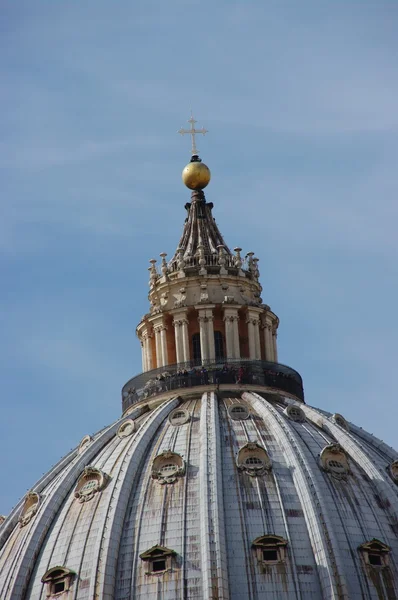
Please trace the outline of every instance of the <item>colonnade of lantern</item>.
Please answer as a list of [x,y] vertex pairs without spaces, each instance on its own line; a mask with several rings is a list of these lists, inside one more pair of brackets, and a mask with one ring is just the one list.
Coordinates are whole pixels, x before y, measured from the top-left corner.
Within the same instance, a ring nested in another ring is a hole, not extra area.
[[146,317],[137,328],[137,333],[141,343],[143,372],[172,364],[184,364],[196,359],[193,348],[193,335],[199,334],[200,342],[200,357],[203,362],[216,360],[217,356],[214,331],[220,331],[223,342],[223,359],[240,359],[263,360],[277,362],[277,335],[278,319],[272,312],[259,307],[206,304],[193,307],[185,307]]

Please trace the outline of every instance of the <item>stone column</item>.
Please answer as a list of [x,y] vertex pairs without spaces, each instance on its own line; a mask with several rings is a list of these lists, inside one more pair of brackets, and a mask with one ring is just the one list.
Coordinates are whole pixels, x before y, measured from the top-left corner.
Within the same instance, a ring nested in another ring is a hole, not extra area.
[[174,341],[176,352],[176,359],[177,363],[183,362],[182,361],[182,350],[181,329],[180,322],[179,320],[174,318],[173,320],[174,334]]
[[183,361],[183,351],[182,347],[181,330],[181,321],[178,319],[174,318],[173,323],[175,335],[176,362],[178,363],[182,363]]
[[260,332],[260,321],[259,316],[256,321],[257,321],[254,325],[255,345],[256,360],[261,360],[261,353]]
[[205,361],[209,359],[208,352],[208,339],[207,316],[200,314],[198,318],[200,331],[200,335],[201,357],[202,361]]
[[190,349],[189,342],[188,327],[188,323],[189,323],[187,318],[183,318],[181,321],[182,343],[183,358],[183,362],[189,362],[190,360]]
[[215,343],[214,336],[213,315],[211,310],[211,314],[207,314],[207,324],[208,350],[209,354],[208,358],[213,361],[215,360]]
[[272,343],[274,359],[274,362],[278,362],[277,342],[277,324],[273,326],[272,333]]
[[224,316],[225,327],[226,349],[226,358],[235,358],[235,354],[233,330],[233,316]]
[[246,322],[248,326],[249,349],[249,356],[251,359],[255,359],[255,353],[256,351],[255,346],[254,325],[254,319],[250,318],[247,318]]
[[144,370],[148,371],[152,369],[153,368],[152,361],[152,355],[151,340],[152,336],[147,329],[143,334],[144,347],[146,360],[146,369]]
[[165,316],[162,314],[151,317],[149,320],[152,325],[155,336],[156,358],[156,367],[159,368],[168,364],[167,339],[166,327],[165,322]]
[[199,312],[198,318],[200,330],[200,335],[201,353],[202,361],[215,360],[214,328],[213,327],[213,311],[214,305],[206,305],[204,306],[200,305],[195,307]]
[[260,335],[259,329],[259,325],[260,315],[261,309],[252,308],[250,307],[247,312],[247,317],[246,321],[248,325],[249,349],[250,358],[254,360],[261,360]]
[[226,334],[226,358],[240,358],[240,348],[239,337],[238,322],[239,318],[238,313],[238,308],[234,307],[225,307],[224,310],[225,334]]
[[163,366],[162,356],[161,335],[162,325],[155,325],[154,328],[155,339],[156,355],[156,368]]
[[140,341],[142,358],[142,368],[144,373],[147,369],[146,364],[147,363],[146,356],[146,350],[144,345],[144,341],[141,337]]
[[138,326],[136,331],[141,343],[142,355],[142,368],[144,372],[148,371],[152,369],[152,351],[151,344],[152,332],[152,328],[151,324],[146,321],[142,321]]
[[173,324],[175,333],[175,337],[176,359],[177,363],[181,363],[188,362],[190,359],[189,345],[188,328],[187,309],[179,309],[172,312],[173,317]]
[[268,312],[264,312],[261,316],[262,318],[261,323],[261,327],[263,331],[264,341],[264,359],[273,362],[274,358],[274,354],[272,346],[271,332],[272,324],[272,320]]
[[268,321],[267,318],[263,323],[262,327],[263,327],[264,342],[265,354],[265,360],[268,361],[273,361],[273,350],[271,336],[271,325]]
[[162,366],[164,366],[168,364],[168,359],[167,338],[167,333],[166,335],[167,327],[163,325],[160,332],[161,342],[162,362]]

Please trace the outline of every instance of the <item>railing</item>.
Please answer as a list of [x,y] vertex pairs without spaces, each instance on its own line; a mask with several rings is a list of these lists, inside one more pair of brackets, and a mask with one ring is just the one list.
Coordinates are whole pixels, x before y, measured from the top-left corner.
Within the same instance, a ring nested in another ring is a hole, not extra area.
[[275,388],[291,394],[304,402],[304,396],[302,379],[298,372],[282,364],[264,361],[255,361],[247,359],[233,359],[225,360],[221,359],[213,361],[197,362],[193,361],[189,363],[170,365],[142,373],[131,379],[125,384],[122,390],[122,401],[123,411],[133,404],[168,391],[207,385],[219,386],[225,384],[233,386],[256,385]]
[[[219,258],[219,254],[207,254],[203,257],[205,261],[204,268],[220,269]],[[200,267],[199,262],[199,257],[194,256],[184,258],[185,265],[184,268],[186,270],[198,268]],[[235,269],[238,273],[238,268],[235,263],[236,257],[228,254],[224,254],[223,257],[225,260],[224,268],[229,269]],[[250,274],[249,264],[247,258],[241,258],[242,264],[240,268],[241,270]],[[178,271],[178,259],[177,259],[168,264],[168,269],[170,273]],[[161,265],[157,265],[158,274],[162,276]]]

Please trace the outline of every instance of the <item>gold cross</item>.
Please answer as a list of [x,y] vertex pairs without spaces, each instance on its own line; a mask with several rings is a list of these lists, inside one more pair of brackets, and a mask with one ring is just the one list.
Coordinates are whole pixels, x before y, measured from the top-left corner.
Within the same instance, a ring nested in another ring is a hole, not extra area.
[[191,112],[191,117],[187,122],[191,124],[191,128],[189,129],[185,129],[181,128],[178,132],[182,135],[186,134],[190,134],[192,139],[192,148],[191,150],[192,156],[198,155],[198,150],[196,146],[196,142],[195,137],[196,134],[202,134],[204,135],[209,131],[204,128],[200,129],[195,129],[194,125],[197,121],[193,118],[193,116]]

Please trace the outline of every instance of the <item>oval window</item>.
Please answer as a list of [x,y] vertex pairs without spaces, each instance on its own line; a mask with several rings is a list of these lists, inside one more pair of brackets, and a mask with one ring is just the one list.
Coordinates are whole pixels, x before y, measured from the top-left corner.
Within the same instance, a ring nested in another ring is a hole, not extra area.
[[132,419],[128,419],[121,424],[118,430],[117,435],[122,438],[127,437],[133,433],[135,429],[135,424],[133,420]]
[[189,415],[188,411],[185,410],[180,408],[176,408],[178,409],[173,410],[170,415],[169,417],[169,421],[172,425],[177,426],[187,423],[190,419],[190,415]]
[[306,419],[304,411],[298,406],[296,405],[289,405],[284,411],[288,418],[296,422],[304,422]]

